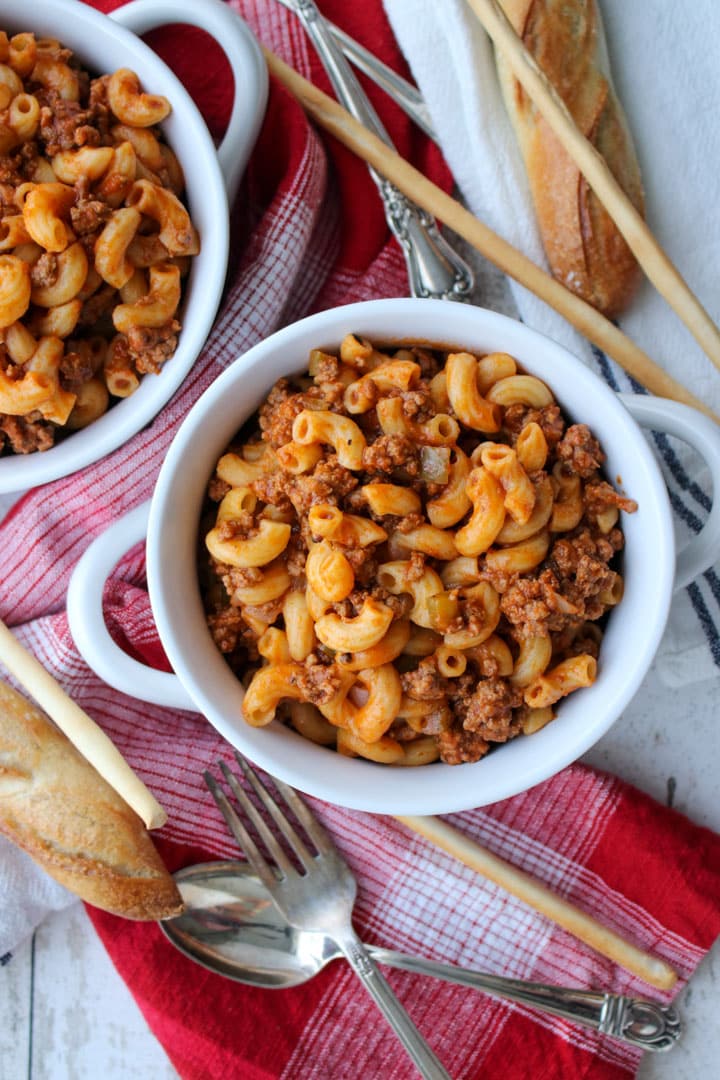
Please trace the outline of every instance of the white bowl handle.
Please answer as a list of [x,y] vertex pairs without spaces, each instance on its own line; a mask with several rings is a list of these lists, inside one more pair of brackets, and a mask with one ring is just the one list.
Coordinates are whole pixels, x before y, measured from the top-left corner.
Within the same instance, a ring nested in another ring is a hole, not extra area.
[[266,85],[267,79],[265,62],[259,46],[246,24],[221,0],[197,0],[183,5],[174,0],[134,0],[126,5],[109,13],[110,17],[139,36],[161,26],[178,23],[191,25],[207,31],[221,46],[231,66],[234,82],[234,99],[229,124],[217,152],[229,199],[231,204],[237,191],[249,151],[255,138],[256,129],[248,134],[246,116],[248,95],[244,89]]
[[707,417],[689,406],[664,399],[650,396],[630,394],[618,394],[619,398],[634,418],[642,427],[676,436],[696,450],[706,462],[712,478],[713,498],[712,509],[703,527],[678,554],[676,562],[675,589],[683,588],[720,559],[720,428]]
[[67,597],[67,615],[72,636],[81,654],[91,668],[108,684],[125,693],[154,704],[196,711],[196,706],[175,674],[155,670],[134,659],[120,649],[109,634],[103,615],[103,593],[105,582],[121,557],[146,536],[150,504],[149,500],[118,520],[92,542],[77,564],[70,581]]

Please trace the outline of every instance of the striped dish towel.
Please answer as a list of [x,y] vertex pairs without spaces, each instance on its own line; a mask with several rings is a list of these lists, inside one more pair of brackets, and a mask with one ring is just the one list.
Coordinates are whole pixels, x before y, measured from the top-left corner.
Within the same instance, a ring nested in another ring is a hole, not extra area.
[[[716,322],[720,321],[720,296],[715,286],[720,219],[716,209],[716,178],[720,163],[720,133],[711,104],[720,94],[720,71],[706,42],[720,29],[720,10],[713,0],[699,0],[688,9],[659,0],[630,5],[624,0],[599,0],[605,24],[614,77],[636,143],[646,192],[647,216],[653,232]],[[393,29],[431,112],[447,162],[470,208],[489,226],[540,265],[546,265],[520,152],[499,91],[491,42],[465,0],[383,0]],[[672,686],[684,686],[720,674],[720,572],[717,564],[676,596],[657,665],[658,676]],[[720,376],[663,298],[646,282],[619,321],[623,330],[660,364],[714,409],[720,411]],[[709,479],[695,455],[662,433],[649,436],[667,478],[680,544],[699,531],[712,502]],[[563,318],[520,285],[510,283],[520,316],[528,324],[563,344],[592,367],[615,391],[642,392],[641,388],[599,350],[591,346]]]
[[[151,426],[104,460],[76,475],[25,495],[0,526],[0,614],[72,695],[102,726],[168,810],[169,822],[157,841],[170,868],[210,858],[237,854],[202,781],[202,771],[219,758],[230,760],[228,747],[200,716],[143,704],[106,686],[82,663],[69,633],[64,608],[68,577],[86,546],[114,519],[148,497],[176,425],[206,386],[243,350],[291,319],[335,304],[407,292],[404,263],[388,233],[367,170],[335,143],[320,139],[282,89],[272,86],[268,114],[234,213],[234,255],[222,310],[206,347],[184,387]],[[720,838],[611,777],[576,765],[528,794],[452,818],[455,826],[676,968],[682,986],[720,931]],[[105,946],[181,1076],[201,1080],[275,1080],[411,1080],[413,1069],[344,964],[333,965],[310,984],[292,991],[272,992],[241,987],[203,971],[175,952],[156,928],[90,912]],[[356,924],[368,941],[517,977],[650,996],[651,989],[394,822],[312,801],[360,880]],[[455,1080],[582,1077],[603,1080],[632,1076],[640,1054],[573,1025],[483,997],[472,991],[394,972],[389,979]],[[145,587],[143,550],[138,546],[118,564],[106,593],[107,622],[118,643],[153,666],[164,666]],[[68,893],[45,891],[22,855],[1,845],[0,956],[49,909],[70,900]],[[220,129],[227,112],[228,90],[221,62],[201,35],[178,29],[154,38],[158,48],[194,87],[213,126]],[[244,0],[236,5],[265,43],[326,89],[327,84],[295,20],[274,1]],[[324,11],[388,63],[403,68],[378,0],[356,6],[325,0]],[[451,176],[435,150],[420,138],[382,95],[373,91],[374,103],[403,153],[447,189]]]

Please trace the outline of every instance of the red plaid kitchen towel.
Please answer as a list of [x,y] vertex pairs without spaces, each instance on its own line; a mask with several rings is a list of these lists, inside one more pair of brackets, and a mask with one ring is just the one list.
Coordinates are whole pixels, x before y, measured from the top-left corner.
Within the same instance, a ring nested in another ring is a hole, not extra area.
[[[63,603],[70,573],[87,544],[115,518],[147,498],[178,421],[221,370],[258,339],[298,316],[339,303],[407,292],[403,260],[387,232],[377,198],[363,165],[309,127],[299,108],[273,85],[267,117],[234,212],[234,252],[224,304],[206,348],[181,391],[151,426],[113,454],[79,474],[28,494],[0,527],[1,615],[106,731],[167,808],[170,822],[157,839],[170,868],[237,852],[201,780],[202,769],[230,752],[202,717],[147,705],[109,689],[83,665],[68,632]],[[576,766],[522,796],[452,818],[455,825],[643,947],[667,959],[686,981],[720,930],[720,839],[611,777]],[[134,924],[92,911],[97,932],[182,1077],[400,1080],[414,1075],[413,1068],[343,962],[299,989],[280,992],[243,988],[204,971],[176,953],[154,925]],[[314,808],[332,832],[361,883],[356,922],[366,940],[517,977],[648,995],[652,990],[389,819],[352,812],[314,801]],[[607,1080],[634,1074],[640,1056],[630,1049],[567,1023],[428,979],[392,972],[389,979],[455,1080],[589,1077]],[[117,568],[107,594],[108,621],[116,639],[155,666],[164,663],[145,592],[143,552],[136,548]],[[227,115],[229,78],[221,58],[202,35],[186,28],[154,35],[153,43],[191,85],[216,132]],[[236,5],[263,42],[322,85],[327,84],[298,24],[275,0],[242,0]],[[402,68],[378,0],[355,6],[324,0],[323,11],[385,60]],[[441,159],[380,93],[370,93],[401,151],[446,188],[451,180]],[[99,0],[95,5],[107,11],[117,4]]]

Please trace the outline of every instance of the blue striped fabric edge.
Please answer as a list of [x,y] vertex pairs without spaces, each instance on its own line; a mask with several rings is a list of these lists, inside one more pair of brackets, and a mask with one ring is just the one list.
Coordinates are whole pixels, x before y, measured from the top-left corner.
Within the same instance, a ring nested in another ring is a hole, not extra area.
[[[711,501],[708,495],[687,473],[672,447],[666,434],[652,431],[652,435],[656,448],[668,471],[668,488],[671,506],[676,515],[696,534],[701,530],[703,521],[688,504],[688,499],[694,501],[704,511],[710,511]],[[720,670],[720,633],[717,620],[711,613],[712,602],[720,610],[720,579],[715,569],[711,568],[701,576],[711,595],[706,597],[699,581],[695,581],[686,587],[686,591],[706,641],[714,663]],[[620,378],[626,379],[630,390],[638,394],[647,394],[647,390],[630,376],[615,371],[609,358],[596,346],[591,344],[592,353],[598,365],[601,376],[612,390],[621,392]]]

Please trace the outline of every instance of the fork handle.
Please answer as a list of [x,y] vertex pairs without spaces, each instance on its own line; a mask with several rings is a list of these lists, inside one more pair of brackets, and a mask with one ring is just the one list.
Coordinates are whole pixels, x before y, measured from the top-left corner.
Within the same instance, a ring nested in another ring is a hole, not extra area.
[[337,26],[328,22],[328,27],[335,41],[349,60],[378,86],[386,92],[421,129],[434,142],[438,142],[428,107],[418,89],[395,72]]
[[335,938],[352,968],[391,1026],[420,1073],[427,1080],[451,1080],[450,1076],[423,1038],[362,943],[351,929],[347,934]]
[[[475,281],[471,269],[442,235],[433,217],[414,203],[369,165],[370,172],[381,196],[388,225],[403,250],[412,294],[420,297],[468,301]],[[327,23],[313,0],[283,0],[297,15],[315,46],[340,101],[355,118],[392,148],[392,141],[334,38]]]

